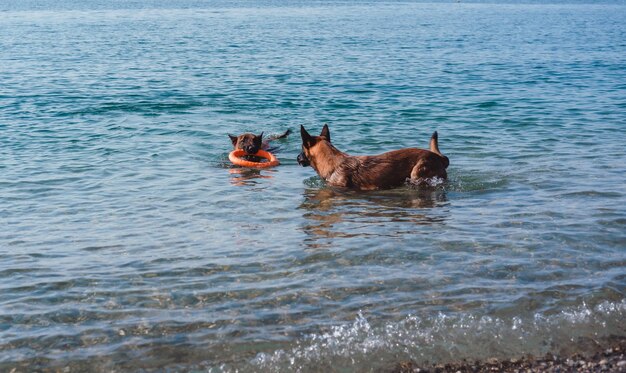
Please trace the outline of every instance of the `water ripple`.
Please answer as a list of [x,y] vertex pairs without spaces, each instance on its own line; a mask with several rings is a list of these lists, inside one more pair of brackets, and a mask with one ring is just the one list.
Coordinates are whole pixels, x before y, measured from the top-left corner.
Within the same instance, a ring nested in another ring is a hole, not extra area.
[[[619,4],[473,4],[260,2],[256,3],[134,1],[122,3],[68,0],[1,4],[0,75],[0,289],[0,371],[64,370],[363,371],[385,370],[401,359],[440,361],[585,349],[586,340],[624,334],[626,218],[624,107],[625,78],[624,7]],[[299,124],[317,134],[324,122],[330,125],[334,145],[351,154],[376,154],[402,147],[426,147],[433,131],[438,130],[441,150],[450,158],[449,179],[426,190],[409,186],[390,191],[363,193],[330,188],[309,168],[299,167],[295,159],[300,150]],[[228,163],[229,133],[281,133],[290,127],[296,133],[279,143],[280,168],[244,172]]]

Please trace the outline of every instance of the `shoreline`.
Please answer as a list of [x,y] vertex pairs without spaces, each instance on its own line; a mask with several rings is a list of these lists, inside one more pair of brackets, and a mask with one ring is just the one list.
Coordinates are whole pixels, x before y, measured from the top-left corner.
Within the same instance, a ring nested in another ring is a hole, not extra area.
[[598,344],[585,352],[570,355],[549,353],[542,357],[526,356],[517,358],[503,359],[490,358],[482,360],[470,361],[465,360],[457,362],[419,365],[413,361],[403,361],[396,364],[388,373],[396,373],[433,372],[439,373],[476,372],[594,372],[626,372],[626,337],[613,337],[601,344]]

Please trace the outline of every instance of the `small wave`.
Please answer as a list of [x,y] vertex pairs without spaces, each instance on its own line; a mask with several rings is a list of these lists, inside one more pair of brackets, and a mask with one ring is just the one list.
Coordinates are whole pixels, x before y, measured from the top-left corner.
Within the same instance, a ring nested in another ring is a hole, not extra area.
[[498,106],[498,102],[494,101],[486,101],[484,102],[478,103],[476,106],[479,108],[491,108],[497,106]]
[[493,173],[479,172],[472,172],[468,170],[460,174],[453,171],[449,174],[446,187],[446,191],[463,192],[481,192],[500,189],[508,185],[509,181],[504,175],[498,175]]
[[562,194],[563,197],[588,197],[603,198],[601,197],[608,198],[618,198],[622,196],[622,194],[618,192],[606,191],[587,190],[583,191],[578,191],[566,193]]
[[378,369],[371,364],[376,361],[394,363],[400,358],[412,359],[422,364],[457,361],[464,359],[482,359],[491,357],[506,358],[528,354],[542,355],[550,351],[558,351],[589,338],[598,339],[612,334],[623,335],[626,331],[622,322],[626,312],[626,300],[619,302],[607,302],[591,307],[584,304],[553,314],[538,313],[528,318],[515,317],[509,318],[473,315],[452,316],[441,313],[428,317],[410,315],[400,321],[374,326],[360,312],[352,323],[334,326],[326,332],[309,335],[297,341],[292,349],[282,349],[268,353],[259,353],[250,363],[255,371],[310,371],[321,365],[327,365],[338,371],[342,369],[368,371]]
[[190,109],[204,105],[200,102],[195,101],[165,102],[156,100],[154,101],[120,102],[108,102],[93,106],[88,107],[75,111],[60,113],[60,116],[91,115],[101,115],[116,112],[148,114],[174,114],[182,113]]

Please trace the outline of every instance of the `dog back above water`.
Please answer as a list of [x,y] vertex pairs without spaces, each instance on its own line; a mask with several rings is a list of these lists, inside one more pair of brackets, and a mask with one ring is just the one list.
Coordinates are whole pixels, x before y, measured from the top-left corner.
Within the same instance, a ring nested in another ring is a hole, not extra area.
[[448,179],[446,170],[449,164],[449,159],[440,152],[438,145],[438,133],[434,132],[430,141],[430,149],[407,148],[396,150],[373,156],[351,156],[339,150],[332,144],[328,124],[324,126],[319,136],[312,136],[301,125],[302,151],[297,159],[299,164],[303,166],[311,166],[329,185],[360,190],[370,190],[394,188],[409,183],[421,186],[428,185],[433,178]]

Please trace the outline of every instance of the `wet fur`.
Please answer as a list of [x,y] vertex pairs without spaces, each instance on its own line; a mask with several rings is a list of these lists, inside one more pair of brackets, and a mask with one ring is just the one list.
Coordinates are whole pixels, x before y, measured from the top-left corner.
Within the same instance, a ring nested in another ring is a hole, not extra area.
[[332,186],[362,190],[388,189],[403,185],[408,182],[419,185],[426,185],[429,179],[436,178],[447,179],[446,169],[449,164],[449,159],[438,150],[438,137],[436,131],[431,138],[430,150],[411,148],[396,150],[373,156],[351,156],[338,150],[330,143],[330,132],[326,124],[319,136],[310,136],[302,126],[301,133],[303,144],[303,151],[298,158],[298,162],[304,166],[311,165],[322,179]]

